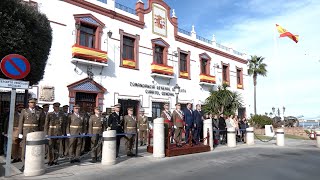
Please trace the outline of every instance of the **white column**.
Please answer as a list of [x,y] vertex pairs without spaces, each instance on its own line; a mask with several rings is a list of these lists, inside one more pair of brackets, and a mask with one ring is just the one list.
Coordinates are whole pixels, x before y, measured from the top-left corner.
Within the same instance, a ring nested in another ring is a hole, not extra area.
[[164,132],[164,119],[162,118],[156,118],[158,119],[154,119],[153,124],[154,122],[153,135],[153,157],[160,158],[166,157],[165,156],[165,144],[164,137],[165,139]]
[[236,132],[234,127],[230,128],[228,128],[227,131],[227,146],[230,147],[236,147]]
[[[203,121],[203,136],[204,138],[207,137],[207,132],[209,128],[209,137],[210,135],[209,140],[210,150],[212,151],[214,149],[213,146],[213,132],[212,121],[211,119],[207,119]],[[207,145],[207,142],[209,141],[205,140],[204,143],[204,145]]]
[[246,128],[246,144],[249,145],[254,145],[254,128],[252,127],[248,127],[250,128]]
[[24,175],[27,176],[36,176],[44,174],[45,170],[44,166],[45,146],[45,136],[44,132],[36,132],[28,133],[26,139],[25,158],[25,164]]
[[103,140],[102,157],[101,164],[104,165],[112,165],[116,164],[116,130],[110,130],[108,131],[104,131],[103,134],[104,142]]
[[316,135],[317,147],[320,148],[320,131],[316,131]]
[[276,134],[277,134],[276,137],[276,142],[277,146],[284,146],[284,129],[277,129]]

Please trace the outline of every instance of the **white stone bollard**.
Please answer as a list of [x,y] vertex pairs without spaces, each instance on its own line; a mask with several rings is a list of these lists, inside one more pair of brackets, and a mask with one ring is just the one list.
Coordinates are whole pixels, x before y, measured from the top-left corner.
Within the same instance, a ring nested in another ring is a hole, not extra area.
[[275,133],[274,134],[273,126],[271,125],[265,125],[265,134],[266,136],[273,137]]
[[153,130],[153,157],[160,158],[166,157],[165,156],[165,144],[164,137],[165,139],[164,132],[164,119],[162,118],[155,118],[153,122],[154,125]]
[[317,147],[320,148],[320,131],[316,131],[316,135]]
[[234,127],[230,128],[228,128],[227,131],[227,146],[230,147],[236,147],[236,132]]
[[116,130],[109,130],[103,132],[103,139],[102,156],[101,164],[104,165],[112,165],[116,164]]
[[28,133],[26,139],[25,158],[25,162],[24,175],[27,176],[37,176],[41,175],[45,173],[44,163],[45,149],[45,145],[47,141],[45,138],[45,133],[40,131],[36,132]]
[[[203,123],[203,136],[204,138],[207,137],[207,132],[209,128],[209,137],[210,135],[209,140],[210,150],[212,151],[214,149],[213,146],[214,148],[213,143],[213,133],[212,120],[210,119],[206,119],[208,120],[204,120]],[[205,140],[204,143],[204,145],[207,145],[207,142],[209,141]]]
[[249,145],[254,145],[255,144],[254,139],[254,128],[252,127],[248,127],[250,128],[246,128],[246,144]]
[[284,129],[277,129],[276,134],[276,142],[277,146],[284,146],[284,138],[285,132],[284,134]]

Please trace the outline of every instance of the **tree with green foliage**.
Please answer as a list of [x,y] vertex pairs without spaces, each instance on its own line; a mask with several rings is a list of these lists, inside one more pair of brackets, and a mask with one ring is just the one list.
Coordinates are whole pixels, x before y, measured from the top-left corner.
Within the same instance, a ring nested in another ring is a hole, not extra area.
[[243,103],[241,95],[237,92],[236,91],[234,92],[227,89],[228,85],[226,84],[221,85],[223,86],[218,86],[218,90],[216,91],[212,91],[210,92],[210,96],[206,99],[205,104],[203,108],[206,113],[220,114],[222,113],[228,115],[234,114],[237,109],[241,107]]
[[[29,81],[31,85],[37,84],[43,77],[44,72],[47,60],[49,55],[52,42],[52,30],[48,18],[43,14],[39,12],[35,7],[30,5],[29,2],[25,2],[20,0],[1,0],[0,3],[0,60],[4,57],[9,54],[19,54],[25,57],[29,60],[31,67],[30,73],[27,77],[22,80]],[[0,78],[6,78],[1,72],[0,74]]]
[[264,57],[253,55],[255,56],[251,56],[251,58],[248,63],[249,63],[248,74],[253,76],[254,90],[254,114],[257,114],[256,107],[256,92],[257,78],[260,74],[260,76],[266,76],[267,74],[266,66],[267,68],[267,66],[264,62],[263,64]]

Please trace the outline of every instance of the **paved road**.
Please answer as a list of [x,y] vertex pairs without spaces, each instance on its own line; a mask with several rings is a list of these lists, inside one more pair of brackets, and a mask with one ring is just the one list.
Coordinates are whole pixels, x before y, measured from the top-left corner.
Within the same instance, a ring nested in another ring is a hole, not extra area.
[[10,179],[73,179],[97,179],[112,180],[116,179],[127,180],[137,180],[144,179],[161,180],[165,179],[174,180],[214,179],[233,180],[237,179],[256,180],[287,180],[316,179],[320,179],[320,150],[313,147],[302,149],[291,147],[279,147],[271,145],[269,146],[238,147],[234,149],[222,148],[212,152],[160,159],[155,159],[147,153],[145,157],[128,159],[122,158],[123,161],[114,166],[104,167],[99,164],[84,163],[80,165],[75,165],[64,168],[56,168],[48,169],[46,175],[41,177],[35,177],[29,178],[21,176],[17,176]]

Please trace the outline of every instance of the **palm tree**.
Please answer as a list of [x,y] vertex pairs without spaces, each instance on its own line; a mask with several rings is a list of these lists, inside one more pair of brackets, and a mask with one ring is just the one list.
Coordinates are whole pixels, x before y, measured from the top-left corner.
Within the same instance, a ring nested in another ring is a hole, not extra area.
[[266,76],[267,74],[266,66],[267,68],[267,66],[264,62],[263,64],[264,57],[253,55],[255,56],[251,56],[251,60],[250,58],[248,67],[249,65],[248,73],[249,75],[253,75],[254,91],[254,112],[256,115],[256,93],[257,77],[258,75],[262,76]]
[[218,90],[216,91],[211,91],[209,96],[206,100],[204,107],[204,111],[207,112],[215,114],[219,114],[223,113],[227,115],[233,114],[238,108],[242,106],[242,99],[241,95],[237,92],[233,92],[227,89],[228,85],[226,84],[221,85],[223,86],[218,86]]

